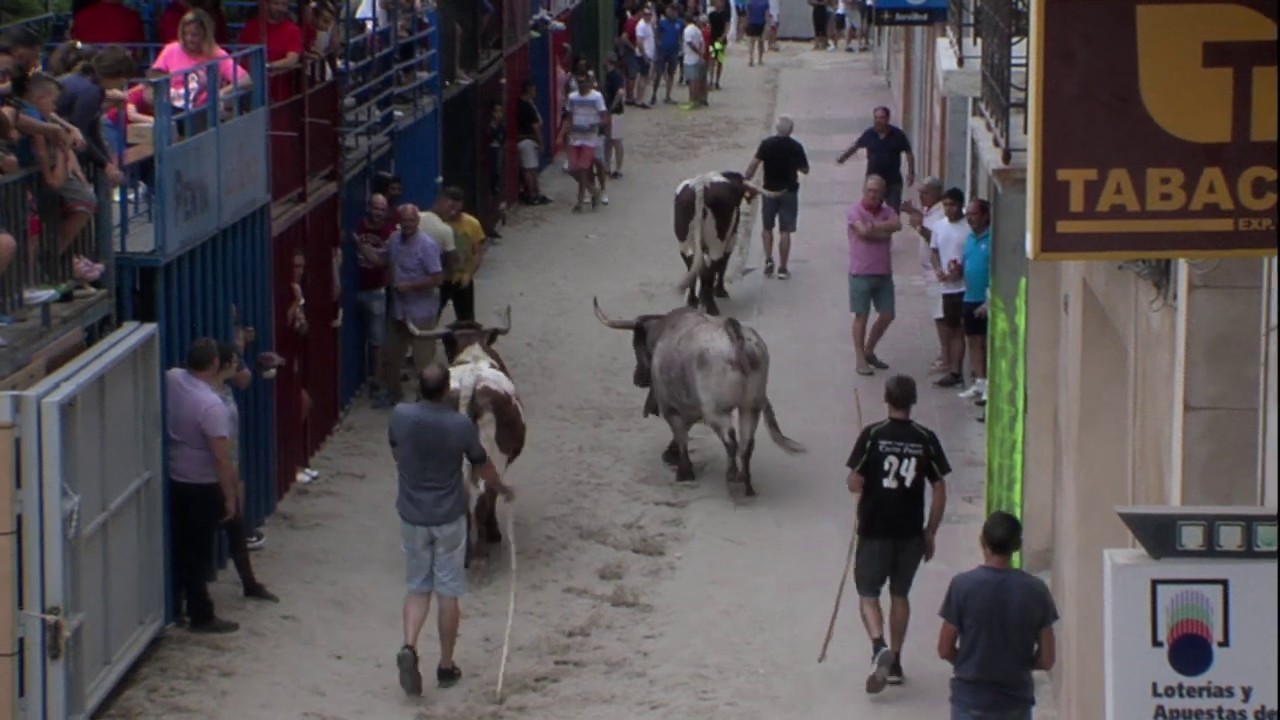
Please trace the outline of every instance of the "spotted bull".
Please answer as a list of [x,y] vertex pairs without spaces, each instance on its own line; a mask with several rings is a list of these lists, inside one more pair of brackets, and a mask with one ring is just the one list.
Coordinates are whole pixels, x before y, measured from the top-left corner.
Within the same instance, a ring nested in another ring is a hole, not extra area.
[[[413,330],[417,336],[441,339],[450,369],[451,397],[457,408],[477,425],[482,446],[495,467],[503,474],[522,452],[527,434],[523,408],[508,368],[494,347],[498,338],[508,333],[511,326],[509,305],[505,310],[503,327],[488,327],[473,321],[459,321],[442,328],[430,330]],[[474,471],[469,474],[475,489],[469,493],[468,558],[472,547],[470,529],[475,528],[476,540],[481,544],[500,543],[502,536],[496,514],[498,494],[495,488],[487,487]]]
[[[762,413],[772,441],[789,454],[805,453],[805,448],[782,433],[767,393],[769,358],[767,346],[754,330],[743,326],[736,319],[712,317],[692,308],[680,308],[664,315],[643,315],[629,321],[608,318],[593,298],[595,315],[608,328],[631,331],[636,362],[633,381],[636,386],[650,390],[643,415],[658,414],[668,422],[674,438],[662,455],[665,462],[676,467],[676,481],[693,481],[694,473],[687,446],[690,427],[701,420],[713,429],[724,445],[728,460],[726,481],[743,484],[747,496],[755,495],[750,468],[755,433]],[[733,411],[737,412],[737,427],[733,426]]]
[[[776,194],[753,185],[738,172],[710,172],[685,180],[677,187],[674,203],[674,229],[687,272],[679,287],[688,291],[687,304],[691,307],[701,307],[710,315],[719,315],[716,297],[726,298],[725,277],[729,259],[737,245],[742,203],[751,200],[757,195],[771,196]],[[738,254],[745,261],[745,251]]]

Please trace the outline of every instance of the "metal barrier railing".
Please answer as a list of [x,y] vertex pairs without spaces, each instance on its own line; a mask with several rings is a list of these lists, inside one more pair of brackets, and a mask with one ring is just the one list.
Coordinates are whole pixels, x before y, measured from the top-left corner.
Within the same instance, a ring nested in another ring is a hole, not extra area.
[[348,4],[348,15],[342,22],[347,31],[337,66],[341,91],[343,120],[341,130],[345,162],[349,167],[377,155],[389,145],[390,139],[401,121],[428,112],[437,106],[442,88],[440,19],[435,11],[400,16],[398,7],[391,7],[385,17],[356,18],[352,4]]

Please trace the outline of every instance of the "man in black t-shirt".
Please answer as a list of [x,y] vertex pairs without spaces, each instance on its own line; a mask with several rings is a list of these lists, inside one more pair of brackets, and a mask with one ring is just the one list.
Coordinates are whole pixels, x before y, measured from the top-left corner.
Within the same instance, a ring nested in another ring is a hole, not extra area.
[[776,197],[764,197],[762,204],[762,240],[765,259],[764,274],[773,277],[775,269],[773,258],[773,230],[776,224],[779,230],[779,246],[780,266],[777,270],[777,277],[784,280],[790,277],[788,265],[791,245],[791,235],[795,232],[798,218],[798,173],[809,173],[809,165],[803,146],[791,136],[795,124],[789,116],[781,115],[775,126],[775,135],[762,141],[744,174],[749,181],[762,164],[764,169],[763,189],[782,194]]
[[605,168],[611,178],[616,179],[621,178],[624,159],[622,115],[625,109],[626,89],[626,76],[622,71],[619,58],[611,52],[606,58],[607,72],[604,85],[604,97],[611,116],[608,128],[604,153]]
[[[884,202],[896,211],[900,210],[904,187],[915,185],[915,161],[910,141],[901,129],[889,123],[890,113],[889,108],[881,106],[873,110],[873,126],[865,131],[852,146],[838,157],[837,163],[842,164],[860,149],[866,151],[867,161],[866,176],[877,175],[884,179],[886,186]],[[904,182],[901,166],[904,154],[907,161],[907,174]]]
[[517,107],[517,146],[523,185],[521,195],[522,203],[541,205],[551,201],[540,192],[539,177],[544,136],[543,121],[535,103],[537,85],[531,80],[525,80],[522,86],[522,92]]
[[[936,533],[942,520],[946,502],[944,477],[952,470],[935,433],[909,418],[918,396],[915,381],[907,375],[895,375],[885,383],[885,401],[889,407],[888,419],[863,427],[848,461],[848,488],[858,497],[858,535],[854,573],[863,623],[872,642],[873,667],[866,681],[867,693],[880,693],[886,684],[899,685],[903,683],[901,652],[911,612],[907,597],[921,561],[929,561],[934,555]],[[887,581],[890,595],[889,642],[885,643],[880,594]],[[927,526],[925,522],[925,483],[932,488]]]

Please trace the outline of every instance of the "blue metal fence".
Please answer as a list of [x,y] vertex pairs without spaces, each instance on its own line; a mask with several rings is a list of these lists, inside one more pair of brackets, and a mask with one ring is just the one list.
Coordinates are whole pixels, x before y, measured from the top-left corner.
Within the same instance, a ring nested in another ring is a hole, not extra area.
[[398,132],[394,140],[394,156],[396,172],[401,177],[404,194],[402,201],[412,203],[422,208],[428,208],[434,203],[441,172],[441,112],[434,110]]
[[542,168],[552,162],[555,144],[552,137],[557,121],[553,114],[553,98],[556,91],[554,80],[554,59],[552,33],[546,30],[537,37],[531,37],[529,42],[530,64],[530,76],[536,87],[535,103],[543,121],[543,146]]

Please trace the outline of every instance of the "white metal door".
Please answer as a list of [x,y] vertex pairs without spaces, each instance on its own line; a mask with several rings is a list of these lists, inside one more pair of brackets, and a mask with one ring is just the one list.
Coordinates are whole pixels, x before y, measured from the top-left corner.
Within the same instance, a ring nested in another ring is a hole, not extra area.
[[160,351],[156,325],[128,323],[61,370],[19,396],[20,453],[24,485],[24,516],[39,515],[40,523],[24,523],[24,588],[38,587],[24,596],[25,615],[36,622],[24,624],[25,712],[27,718],[89,718],[163,627],[166,583]]

